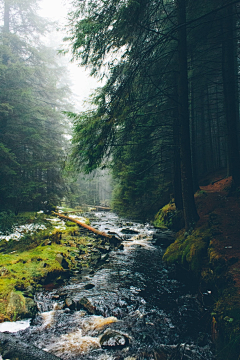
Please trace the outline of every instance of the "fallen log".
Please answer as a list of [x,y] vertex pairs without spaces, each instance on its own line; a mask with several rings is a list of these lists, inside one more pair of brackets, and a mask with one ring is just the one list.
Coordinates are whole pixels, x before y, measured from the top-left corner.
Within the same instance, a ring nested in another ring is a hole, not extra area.
[[59,360],[60,358],[47,352],[40,349],[33,345],[30,345],[13,336],[8,333],[0,333],[0,353],[3,359],[18,360]]
[[[107,238],[112,239],[117,238],[113,235],[110,235],[104,232],[102,232],[74,218],[63,215],[59,213],[53,213],[53,214],[58,216],[63,219],[74,222],[75,223],[79,225],[96,234]],[[122,240],[120,236],[118,238]]]

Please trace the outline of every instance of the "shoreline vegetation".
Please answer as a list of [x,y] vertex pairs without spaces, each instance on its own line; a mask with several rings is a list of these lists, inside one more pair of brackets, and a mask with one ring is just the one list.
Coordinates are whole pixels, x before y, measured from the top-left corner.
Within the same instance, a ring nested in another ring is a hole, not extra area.
[[[108,238],[97,234],[91,233],[85,229],[78,227],[75,223],[68,221],[57,223],[55,218],[49,215],[33,213],[21,214],[21,216],[26,219],[28,215],[28,223],[39,222],[46,228],[30,234],[26,233],[20,240],[13,239],[0,241],[0,322],[7,321],[14,321],[35,316],[38,310],[34,298],[35,292],[45,288],[46,290],[57,286],[64,282],[71,275],[79,273],[84,269],[95,269],[101,266],[108,258],[108,252],[121,246],[121,240],[114,238]],[[89,220],[79,216],[82,222],[89,224]]]

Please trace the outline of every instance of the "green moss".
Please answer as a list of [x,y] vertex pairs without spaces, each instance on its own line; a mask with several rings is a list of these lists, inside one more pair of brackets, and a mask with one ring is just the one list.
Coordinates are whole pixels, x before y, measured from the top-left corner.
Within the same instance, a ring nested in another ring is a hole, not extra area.
[[153,224],[156,227],[162,229],[171,229],[175,231],[179,230],[184,226],[183,222],[182,213],[181,211],[177,211],[176,208],[175,204],[171,201],[170,203],[164,206],[156,215]]
[[185,267],[187,267],[191,270],[196,274],[200,274],[203,257],[207,255],[207,250],[211,237],[211,232],[208,227],[204,226],[196,229],[189,235],[181,231],[178,235],[177,239],[167,249],[163,257],[163,260],[168,263],[176,263],[180,264]]
[[[5,319],[12,320],[16,318],[20,318],[28,313],[27,307],[23,312],[24,305],[23,302],[24,294],[29,287],[37,288],[40,281],[42,283],[49,278],[52,280],[60,274],[64,274],[66,271],[56,259],[58,254],[62,255],[68,265],[68,269],[74,269],[77,265],[76,256],[79,245],[84,246],[88,240],[81,238],[74,239],[68,232],[55,231],[48,238],[39,240],[40,234],[36,243],[33,236],[33,245],[25,247],[25,251],[23,251],[25,240],[16,242],[14,251],[12,254],[12,244],[8,243],[5,246],[5,251],[0,253],[0,276],[0,321]],[[20,310],[8,311],[10,299],[10,294],[17,292],[20,297],[12,296],[16,302],[16,308]],[[46,234],[43,231],[41,235]]]
[[90,220],[87,218],[86,219],[85,224],[90,226],[91,224]]

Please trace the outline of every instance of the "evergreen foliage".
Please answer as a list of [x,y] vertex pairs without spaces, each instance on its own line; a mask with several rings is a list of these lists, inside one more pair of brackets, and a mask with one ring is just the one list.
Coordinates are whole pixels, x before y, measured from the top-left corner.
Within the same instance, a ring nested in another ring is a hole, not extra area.
[[112,169],[116,184],[114,204],[116,208],[136,215],[150,213],[156,203],[159,207],[170,200],[161,199],[161,190],[170,184],[168,194],[173,193],[178,210],[183,210],[186,229],[190,229],[198,219],[193,195],[198,186],[200,179],[210,172],[221,169],[232,176],[236,187],[239,183],[239,154],[237,133],[239,124],[237,80],[238,24],[239,3],[229,1],[205,1],[201,5],[193,1],[177,0],[179,1],[163,0],[156,2],[147,0],[99,1],[92,0],[88,2],[74,2],[74,8],[69,19],[70,39],[73,57],[81,64],[89,67],[94,75],[106,78],[106,84],[98,90],[93,101],[94,111],[74,116],[75,127],[73,159],[81,168],[88,172],[100,166],[105,166],[108,159]]
[[56,62],[55,51],[44,46],[39,39],[48,24],[36,15],[36,1],[26,0],[22,1],[1,1],[1,15],[3,23],[1,30],[0,61],[0,157],[1,161],[0,176],[0,210],[10,209],[16,213],[21,210],[40,210],[46,202],[56,204],[65,192],[65,187],[61,173],[62,161],[64,157],[64,134],[66,127],[64,117],[61,112],[67,104],[65,93],[69,91],[63,83],[61,74],[63,70]]

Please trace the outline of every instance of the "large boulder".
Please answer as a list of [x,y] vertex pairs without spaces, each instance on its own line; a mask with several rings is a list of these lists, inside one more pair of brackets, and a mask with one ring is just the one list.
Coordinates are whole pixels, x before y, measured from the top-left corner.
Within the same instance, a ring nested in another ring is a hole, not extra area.
[[14,321],[19,319],[26,318],[34,317],[38,311],[37,306],[33,299],[26,297],[25,298],[21,292],[15,292],[13,291],[9,294],[8,299],[8,303],[6,312],[7,312],[8,317]]

